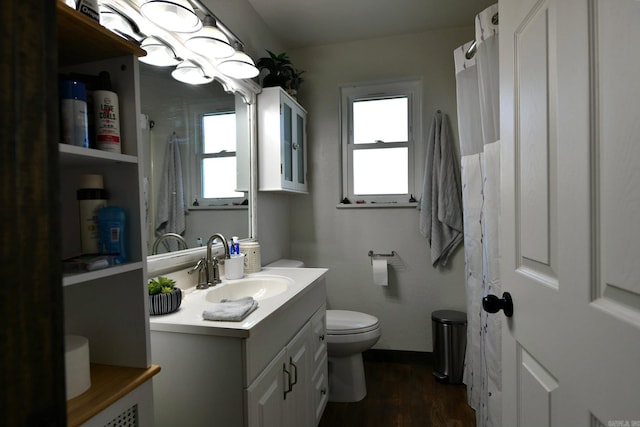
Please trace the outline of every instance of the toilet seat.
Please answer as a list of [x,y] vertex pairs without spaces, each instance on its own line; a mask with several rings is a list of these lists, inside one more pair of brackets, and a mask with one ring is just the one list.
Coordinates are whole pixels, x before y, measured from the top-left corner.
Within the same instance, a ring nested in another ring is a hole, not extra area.
[[329,335],[346,335],[359,334],[373,331],[379,328],[379,320],[374,316],[364,313],[346,310],[327,310],[326,321],[326,333]]

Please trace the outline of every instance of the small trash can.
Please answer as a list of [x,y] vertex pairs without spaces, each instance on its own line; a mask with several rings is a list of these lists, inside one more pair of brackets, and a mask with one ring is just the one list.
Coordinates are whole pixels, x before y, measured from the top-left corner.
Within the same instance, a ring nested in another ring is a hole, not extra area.
[[452,310],[441,310],[432,312],[432,330],[433,346],[434,368],[433,375],[439,381],[452,384],[458,384],[462,383],[466,345],[466,332],[467,318],[465,313]]

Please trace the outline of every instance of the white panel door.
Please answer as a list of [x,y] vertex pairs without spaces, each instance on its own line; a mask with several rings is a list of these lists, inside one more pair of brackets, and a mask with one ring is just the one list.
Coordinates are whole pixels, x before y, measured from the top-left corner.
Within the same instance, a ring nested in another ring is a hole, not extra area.
[[503,426],[640,426],[640,198],[640,55],[636,54],[640,40],[640,0],[500,0],[501,191],[501,269],[503,288],[513,297],[513,316],[503,323]]
[[289,374],[289,387],[285,384],[286,391],[284,395],[285,403],[286,425],[290,427],[310,427],[314,425],[315,416],[313,416],[311,390],[311,377],[313,373],[311,370],[311,361],[313,356],[310,349],[311,345],[311,324],[307,323],[287,345],[287,352],[286,357],[287,367]]
[[284,393],[289,381],[288,375],[285,375],[286,365],[285,348],[280,352],[247,390],[246,395],[247,412],[248,416],[246,424],[249,427],[277,427],[286,426],[285,422],[286,416],[285,412]]

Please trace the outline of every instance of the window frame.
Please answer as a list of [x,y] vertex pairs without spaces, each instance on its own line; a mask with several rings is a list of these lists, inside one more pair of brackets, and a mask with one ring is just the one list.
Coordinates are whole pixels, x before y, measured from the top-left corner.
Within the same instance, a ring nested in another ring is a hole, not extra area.
[[[415,194],[415,190],[418,186],[416,174],[416,142],[422,140],[422,81],[417,79],[362,83],[340,86],[341,106],[341,139],[342,161],[342,198],[347,198],[353,203],[364,201],[366,204],[373,203],[402,203],[409,202],[409,198]],[[408,147],[407,166],[407,193],[398,194],[362,195],[354,193],[353,160],[353,152],[357,150],[367,150],[397,147]],[[400,142],[391,142],[364,144],[353,144],[353,104],[358,101],[370,99],[388,99],[406,97],[408,101],[408,140]]]
[[[204,198],[202,185],[203,179],[202,161],[206,158],[227,157],[235,157],[237,166],[238,151],[236,134],[236,149],[232,156],[230,151],[221,156],[214,154],[204,154],[204,135],[203,118],[208,115],[234,113],[237,121],[237,113],[234,101],[229,102],[225,100],[213,100],[215,101],[192,105],[190,106],[194,127],[194,142],[192,145],[192,158],[191,172],[190,176],[192,193],[189,204],[190,209],[198,208],[197,209],[222,207],[241,204],[247,197],[246,192],[242,191],[243,195],[237,197],[215,198]],[[198,203],[197,207],[193,205],[194,198]]]

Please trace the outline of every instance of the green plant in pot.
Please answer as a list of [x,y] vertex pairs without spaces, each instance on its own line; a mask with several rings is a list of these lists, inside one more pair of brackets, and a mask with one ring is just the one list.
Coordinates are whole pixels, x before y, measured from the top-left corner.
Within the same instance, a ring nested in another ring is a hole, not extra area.
[[256,64],[261,71],[266,69],[269,73],[263,77],[262,84],[263,87],[271,87],[280,86],[293,96],[295,96],[303,80],[301,76],[305,71],[299,70],[294,67],[286,53],[275,54],[271,51],[265,50],[270,56],[259,58]]
[[182,292],[180,288],[175,287],[175,281],[166,277],[160,276],[149,281],[148,285],[149,301],[149,314],[154,315],[167,314],[176,311],[181,305]]

